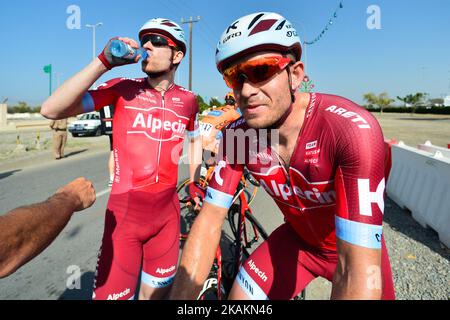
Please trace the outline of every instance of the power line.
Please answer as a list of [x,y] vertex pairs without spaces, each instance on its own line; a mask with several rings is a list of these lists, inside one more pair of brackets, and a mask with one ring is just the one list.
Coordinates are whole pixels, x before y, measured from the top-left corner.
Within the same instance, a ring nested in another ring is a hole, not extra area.
[[[215,39],[217,33],[212,29],[205,18],[206,17],[203,17],[201,26],[207,27],[206,28],[206,29],[210,36]],[[184,5],[188,10],[188,11],[193,12],[195,11],[189,4],[184,1],[180,1],[180,3]],[[217,41],[213,41],[214,43]]]
[[[199,25],[199,34],[202,39],[209,45],[215,47],[216,42],[214,39],[213,33],[209,34],[211,33],[203,27],[205,27],[204,25],[205,21],[202,17],[202,24]],[[167,0],[163,1],[166,2],[172,6],[178,11],[180,11],[185,15],[190,15],[191,13],[196,11],[189,6],[185,3],[180,1],[176,3],[174,3],[174,1]]]

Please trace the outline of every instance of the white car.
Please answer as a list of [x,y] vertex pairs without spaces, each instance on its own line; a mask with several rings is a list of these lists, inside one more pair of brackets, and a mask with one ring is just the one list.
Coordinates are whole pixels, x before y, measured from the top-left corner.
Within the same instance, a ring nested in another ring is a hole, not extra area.
[[71,132],[73,137],[77,137],[80,135],[93,135],[98,136],[102,135],[102,131],[100,115],[96,112],[92,112],[81,115],[81,117],[68,125],[68,131]]

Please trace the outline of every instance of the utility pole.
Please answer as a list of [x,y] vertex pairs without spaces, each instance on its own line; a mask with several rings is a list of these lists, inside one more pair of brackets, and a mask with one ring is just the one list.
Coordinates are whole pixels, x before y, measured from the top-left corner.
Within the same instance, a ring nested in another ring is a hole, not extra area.
[[192,20],[194,19],[191,17],[190,17],[189,21],[185,21],[183,17],[181,20],[181,23],[184,24],[189,23],[189,35],[190,33],[189,40],[189,90],[192,91],[192,41],[193,27],[193,23],[201,21],[200,20],[200,16],[197,16],[196,20]]
[[449,84],[448,91],[447,95],[450,96],[450,70],[448,71],[449,75]]

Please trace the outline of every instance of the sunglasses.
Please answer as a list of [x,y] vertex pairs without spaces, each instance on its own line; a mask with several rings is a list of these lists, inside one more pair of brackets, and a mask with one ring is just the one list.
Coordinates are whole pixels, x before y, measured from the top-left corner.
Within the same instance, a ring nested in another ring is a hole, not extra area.
[[146,43],[150,41],[154,47],[165,47],[169,46],[170,47],[177,48],[177,46],[174,41],[169,38],[162,35],[156,34],[147,34],[142,37],[140,41],[141,43],[141,47],[143,47]]
[[223,77],[226,83],[229,88],[238,90],[242,89],[243,84],[247,80],[255,84],[266,81],[282,70],[283,70],[291,63],[291,59],[280,56],[271,56],[249,60],[225,69],[223,73]]

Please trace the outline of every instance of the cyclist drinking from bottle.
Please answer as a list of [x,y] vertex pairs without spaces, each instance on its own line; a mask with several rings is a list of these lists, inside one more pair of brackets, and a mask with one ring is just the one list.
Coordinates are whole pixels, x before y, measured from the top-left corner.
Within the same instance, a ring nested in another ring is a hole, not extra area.
[[114,105],[114,145],[115,177],[107,207],[102,245],[99,255],[93,295],[93,299],[133,299],[139,277],[141,281],[139,299],[161,299],[167,293],[177,269],[179,246],[179,205],[176,190],[178,162],[182,151],[182,143],[186,133],[189,139],[190,175],[192,182],[198,174],[201,161],[201,142],[198,129],[198,106],[194,93],[174,84],[174,75],[186,52],[186,42],[182,28],[171,20],[158,18],[147,21],[139,32],[140,45],[146,50],[149,56],[142,62],[142,71],[148,76],[140,79],[121,78],[110,80],[95,90],[88,90],[100,76],[115,67],[137,62],[141,55],[131,61],[113,56],[111,52],[112,40],[119,39],[134,48],[139,48],[138,42],[128,38],[111,39],[97,59],[65,83],[43,104],[41,113],[48,118],[57,119],[97,110],[106,105]]

